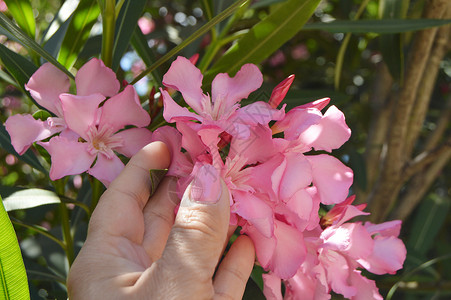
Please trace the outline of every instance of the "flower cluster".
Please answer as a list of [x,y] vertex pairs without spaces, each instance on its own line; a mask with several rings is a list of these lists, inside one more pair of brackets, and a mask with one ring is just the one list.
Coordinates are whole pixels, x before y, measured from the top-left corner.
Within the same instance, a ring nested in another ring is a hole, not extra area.
[[[160,89],[164,107],[163,116],[168,123],[175,123],[175,127],[163,125],[152,133],[145,128],[150,123],[150,117],[142,108],[133,86],[126,86],[122,91],[114,73],[99,60],[92,59],[78,71],[76,78],[77,95],[69,94],[69,78],[50,64],[43,65],[31,78],[26,87],[37,103],[55,115],[44,121],[35,119],[30,115],[16,115],[9,118],[5,124],[17,153],[23,154],[33,142],[37,142],[50,153],[52,161],[50,176],[52,180],[86,171],[108,185],[124,167],[116,152],[130,157],[148,142],[158,140],[165,142],[171,151],[172,162],[167,175],[178,177],[178,191],[181,196],[193,178],[211,176],[210,186],[203,187],[208,195],[218,194],[221,186],[216,178],[222,178],[229,190],[231,211],[230,224],[241,227],[241,233],[249,236],[254,243],[258,262],[267,272],[263,275],[265,296],[269,299],[329,299],[331,291],[352,299],[382,299],[375,284],[361,274],[361,268],[376,274],[393,274],[402,267],[406,254],[405,246],[398,237],[401,223],[397,221],[375,224],[348,221],[357,216],[369,214],[363,211],[364,205],[352,205],[354,198],[348,196],[353,179],[353,171],[336,158],[324,153],[340,147],[349,139],[351,132],[341,111],[332,105],[322,114],[330,99],[320,99],[285,112],[285,105],[278,109],[294,78],[290,77],[275,88],[268,102],[260,101],[244,106],[239,103],[262,85],[263,77],[256,65],[246,64],[232,78],[225,74],[218,74],[212,82],[211,96],[202,91],[202,74],[189,59],[178,57],[163,78],[164,89]],[[171,97],[178,90],[189,108],[180,105]],[[324,216],[319,216],[320,206],[334,205]],[[286,291],[282,297],[282,281]]]
[[[161,89],[164,106],[164,117],[168,123],[175,123],[177,130],[167,126],[158,130],[160,139],[170,144],[173,159],[169,174],[179,177],[179,192],[183,193],[188,183],[195,177],[211,174],[212,178],[221,177],[228,186],[231,196],[231,224],[241,226],[241,233],[249,236],[255,245],[258,262],[268,273],[264,275],[265,296],[269,299],[282,299],[281,280],[285,285],[285,299],[329,299],[331,290],[352,299],[382,299],[374,282],[361,275],[361,268],[376,274],[394,273],[402,267],[406,254],[405,246],[399,238],[400,221],[393,221],[377,225],[369,223],[346,223],[353,217],[367,214],[362,211],[364,206],[352,206],[353,197],[347,198],[353,179],[353,172],[335,157],[325,154],[312,155],[312,150],[330,151],[338,148],[349,139],[351,133],[340,110],[331,105],[323,115],[322,111],[327,105],[330,99],[323,99],[297,107],[285,113],[285,106],[277,110],[293,79],[289,77],[275,89],[269,102],[260,101],[241,107],[239,102],[262,85],[262,75],[256,65],[245,64],[232,79],[226,74],[218,74],[213,81],[211,96],[202,92],[202,73],[188,60],[179,56],[162,79],[166,87],[180,92],[191,110],[176,103],[167,90]],[[319,216],[320,205],[335,205],[324,217]],[[220,188],[220,184],[212,184],[209,189]]]
[[[147,112],[142,108],[137,94],[132,86],[127,86],[120,92],[120,84],[112,70],[108,68],[99,59],[92,59],[79,70],[75,79],[77,95],[69,94],[70,82],[68,77],[61,71],[49,63],[44,64],[33,75],[25,87],[38,104],[54,115],[44,120],[36,120],[30,115],[12,115],[4,124],[11,137],[11,142],[15,150],[21,155],[35,142],[45,148],[51,156],[50,179],[56,180],[68,175],[80,174],[86,171],[98,179],[107,186],[120,172],[125,166],[114,151],[129,157],[133,155],[153,139],[151,132],[145,128],[150,122],[150,118]],[[127,126],[135,127],[123,130]]]

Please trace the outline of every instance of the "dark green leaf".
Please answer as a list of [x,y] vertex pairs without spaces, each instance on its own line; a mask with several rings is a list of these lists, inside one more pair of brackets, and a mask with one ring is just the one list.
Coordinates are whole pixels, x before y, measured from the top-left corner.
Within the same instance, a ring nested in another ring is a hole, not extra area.
[[44,121],[48,119],[51,115],[48,111],[44,110],[38,110],[33,114],[33,118]]
[[2,44],[0,44],[0,59],[2,63],[5,68],[15,80],[17,83],[18,88],[25,92],[24,86],[28,81],[31,76],[38,68],[31,62],[22,56],[12,51]]
[[15,192],[6,197],[3,201],[4,206],[7,211],[22,209],[26,209],[35,207],[43,205],[61,203],[60,198],[53,192],[48,190],[33,188],[31,189],[23,189]]
[[14,155],[20,159],[34,168],[44,173],[44,174],[48,174],[48,172],[40,163],[36,156],[30,149],[28,150],[21,156],[16,152],[11,144],[10,137],[5,128],[3,124],[0,124],[0,147],[4,149],[8,152]]
[[235,73],[244,63],[254,63],[258,64],[278,49],[286,42],[299,32],[303,26],[311,16],[320,1],[318,0],[289,0],[282,4],[263,20],[251,28],[247,34],[237,41],[212,67],[207,73],[204,80],[207,84],[211,81],[213,76],[220,72]]
[[[30,299],[28,287],[27,277],[21,253],[14,229],[2,204],[0,204],[0,227],[3,231],[0,235],[0,298],[9,300],[18,299]],[[2,202],[1,197],[0,198],[0,202]]]
[[362,154],[361,154],[354,150],[350,150],[352,151],[349,154],[349,162],[350,166],[354,173],[354,181],[358,186],[360,189],[365,191],[367,187],[366,169],[365,160]]
[[19,26],[31,37],[34,39],[35,35],[36,27],[35,21],[31,4],[29,0],[5,0],[8,10],[14,18]]
[[443,20],[441,19],[388,19],[384,20],[358,20],[354,21],[346,20],[339,20],[326,23],[313,23],[304,25],[304,30],[322,30],[334,33],[373,33],[386,34],[416,31],[433,27],[442,26],[451,23],[450,19]]
[[[146,39],[139,28],[137,27],[134,32],[132,38],[131,43],[134,49],[141,58],[146,65],[149,66],[156,61],[156,57],[151,47],[149,47]],[[155,82],[160,86],[162,85],[162,81],[161,76],[157,70],[155,70],[151,73]]]
[[424,255],[431,247],[434,244],[436,236],[444,223],[448,212],[450,208],[451,201],[446,196],[442,197],[435,194],[431,194],[422,202],[415,217],[411,232],[415,233],[411,235],[407,244],[408,248],[413,249],[416,253]]
[[252,4],[251,9],[256,9],[273,5],[273,4],[277,4],[285,1],[287,0],[260,0]]
[[61,48],[61,46],[65,36],[71,20],[70,16],[65,22],[61,24],[54,34],[46,41],[43,47],[45,50],[49,52],[52,56],[56,58]]
[[137,26],[137,22],[143,11],[147,0],[126,0],[123,4],[120,13],[116,22],[115,38],[113,48],[113,58],[112,69],[115,70],[119,67],[120,61],[123,55],[126,51],[129,45],[134,31]]
[[100,13],[100,9],[96,0],[82,0],[71,17],[64,39],[62,43],[60,52],[57,60],[68,69],[72,67],[76,60],[79,53],[89,37],[92,26],[95,24]]
[[[385,62],[393,78],[397,79],[401,81],[403,77],[404,63],[403,38],[402,34],[399,33],[395,34],[391,34],[381,35],[379,42],[380,44],[380,49]],[[381,0],[379,12],[380,18],[385,20],[390,19],[405,19],[407,8],[409,0]]]
[[49,53],[45,50],[37,43],[27,35],[18,27],[1,12],[0,13],[0,26],[2,27],[16,37],[20,44],[21,44],[28,49],[35,52],[46,60],[54,65],[69,76],[70,78],[74,79],[74,76],[63,66]]

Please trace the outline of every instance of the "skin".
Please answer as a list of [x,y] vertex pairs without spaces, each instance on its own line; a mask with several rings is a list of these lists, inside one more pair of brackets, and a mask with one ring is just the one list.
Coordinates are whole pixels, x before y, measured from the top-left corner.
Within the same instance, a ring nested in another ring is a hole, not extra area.
[[[192,200],[187,191],[181,201],[175,195],[175,179],[167,177],[162,181],[154,195],[149,200],[150,190],[149,169],[166,169],[170,163],[170,155],[166,145],[160,142],[155,142],[146,146],[132,158],[123,171],[105,192],[91,218],[86,241],[70,270],[67,285],[70,300],[85,299],[241,299],[254,263],[255,253],[252,241],[246,236],[241,236],[236,240],[220,263],[228,238],[234,228],[229,228],[230,200],[225,184],[221,181],[222,189],[219,199],[216,203],[206,203]],[[176,218],[174,214],[177,204],[180,204]]]

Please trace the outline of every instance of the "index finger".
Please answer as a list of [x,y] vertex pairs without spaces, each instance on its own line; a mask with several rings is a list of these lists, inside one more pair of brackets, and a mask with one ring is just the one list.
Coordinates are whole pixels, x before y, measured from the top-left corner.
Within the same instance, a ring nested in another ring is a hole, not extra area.
[[144,230],[143,210],[149,198],[151,185],[149,171],[152,169],[163,169],[168,168],[170,161],[170,154],[166,145],[161,142],[154,142],[149,144],[142,149],[134,156],[130,160],[118,177],[111,183],[109,187],[102,196],[91,218],[90,227],[90,232],[99,230],[111,235],[122,236],[139,243],[142,238]]

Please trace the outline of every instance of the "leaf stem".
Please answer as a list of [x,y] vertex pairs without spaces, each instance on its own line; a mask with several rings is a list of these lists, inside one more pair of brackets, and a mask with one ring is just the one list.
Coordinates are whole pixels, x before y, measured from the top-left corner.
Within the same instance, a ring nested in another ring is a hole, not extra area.
[[112,67],[113,49],[116,17],[115,12],[115,0],[106,0],[105,7],[102,13],[102,23],[103,27],[102,42],[102,47],[101,56],[103,61],[107,67]]
[[[60,216],[63,238],[65,248],[66,256],[70,267],[75,259],[75,255],[74,251],[72,234],[70,228],[70,224],[68,208],[64,202],[61,202],[59,205]],[[57,195],[64,195],[65,180],[58,180],[54,182]]]

